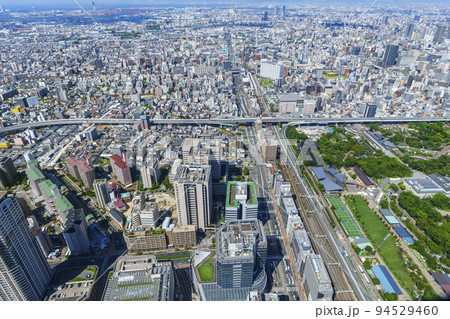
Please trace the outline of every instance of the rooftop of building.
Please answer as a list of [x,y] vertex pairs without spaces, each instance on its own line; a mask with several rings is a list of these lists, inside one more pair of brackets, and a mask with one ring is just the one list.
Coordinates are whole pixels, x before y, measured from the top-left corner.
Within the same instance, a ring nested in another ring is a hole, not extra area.
[[186,226],[177,225],[177,226],[173,228],[173,233],[184,232],[189,232],[196,231],[196,226],[194,225],[184,225]]
[[31,180],[36,181],[40,180],[45,178],[45,177],[41,171],[36,167],[31,168],[29,167],[27,168],[26,169],[26,173]]
[[428,179],[405,179],[405,182],[411,186],[416,192],[439,192],[444,190],[432,180]]
[[166,301],[171,300],[170,292],[170,285],[172,273],[172,262],[168,261],[158,262],[154,256],[134,256],[132,257],[123,257],[119,259],[114,270],[110,273],[109,277],[102,300],[111,301],[127,300],[132,301],[144,300],[149,301]]
[[67,220],[65,226],[64,232],[69,232],[69,233],[74,231],[73,226],[81,224],[86,217],[83,209],[75,209],[77,210],[72,210],[67,216]]
[[112,163],[121,169],[122,169],[128,166],[127,165],[124,161],[122,157],[116,154],[114,154],[110,157],[111,163]]
[[246,195],[247,197],[246,201],[248,205],[257,205],[258,203],[256,194],[256,190],[255,186],[253,182],[228,182],[227,186],[227,190],[226,207],[237,207],[242,200],[239,195]]
[[222,226],[217,233],[217,254],[219,258],[225,258],[242,257],[253,256],[254,246],[259,241],[266,241],[264,231],[259,221],[255,219],[253,220],[241,220],[229,221],[222,225]]
[[188,165],[180,165],[180,166],[175,177],[175,181],[182,182],[203,182],[208,181],[211,175],[211,167],[208,165],[197,165],[192,164]]
[[68,211],[74,208],[74,207],[70,201],[64,196],[61,196],[54,199],[55,206],[56,205],[59,209],[59,210],[63,212]]
[[54,183],[49,180],[46,180],[38,184],[40,188],[46,195],[46,196],[50,198],[54,196],[53,192],[51,191],[55,188],[57,188],[57,187]]

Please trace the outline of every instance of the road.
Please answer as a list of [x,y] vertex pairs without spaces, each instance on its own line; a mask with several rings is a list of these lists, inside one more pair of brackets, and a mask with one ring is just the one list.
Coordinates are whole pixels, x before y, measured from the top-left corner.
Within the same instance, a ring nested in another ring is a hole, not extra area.
[[[299,126],[310,126],[339,124],[365,124],[378,123],[397,124],[415,122],[449,122],[450,118],[436,117],[424,117],[420,118],[414,117],[367,118],[357,117],[359,118],[302,118],[294,120],[292,118],[263,116],[255,118],[229,117],[205,119],[150,119],[151,124],[160,125],[195,125],[199,126],[208,125],[253,125],[256,120],[261,119],[262,123],[271,124],[276,124],[278,123]],[[0,134],[13,132],[30,128],[47,127],[58,125],[73,125],[94,124],[117,125],[131,125],[139,123],[139,120],[131,119],[101,118],[79,118],[75,119],[71,119],[51,120],[39,122],[33,122],[8,126],[0,128]]]

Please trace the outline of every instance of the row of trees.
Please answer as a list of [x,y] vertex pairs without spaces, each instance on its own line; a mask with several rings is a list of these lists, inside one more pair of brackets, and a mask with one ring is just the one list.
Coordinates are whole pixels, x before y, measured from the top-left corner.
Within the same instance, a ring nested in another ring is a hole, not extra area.
[[430,250],[432,254],[438,254],[443,255],[440,261],[450,267],[450,220],[449,216],[443,217],[435,208],[430,200],[422,199],[408,191],[401,193],[399,197],[399,205],[408,212],[408,214],[416,220],[416,226],[422,230],[426,235],[422,234],[412,223],[408,222],[406,224],[409,229],[414,232],[418,239],[413,246],[426,258],[429,266],[434,269],[438,269],[437,261],[431,257],[426,248]]
[[446,154],[447,155],[443,155],[436,159],[421,160],[410,156],[403,156],[402,161],[406,163],[411,168],[422,172],[428,175],[430,174],[437,173],[446,176],[450,175],[450,155]]

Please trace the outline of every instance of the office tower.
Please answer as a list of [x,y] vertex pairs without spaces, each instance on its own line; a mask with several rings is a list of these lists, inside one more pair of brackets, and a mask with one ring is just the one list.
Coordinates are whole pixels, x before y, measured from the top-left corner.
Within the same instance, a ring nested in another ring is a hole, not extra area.
[[86,132],[86,136],[89,141],[94,141],[99,138],[99,137],[96,127],[93,127]]
[[67,216],[67,220],[65,224],[65,228],[63,232],[63,235],[70,250],[72,255],[89,254],[90,250],[90,245],[87,231],[88,225],[87,227],[86,217],[84,213],[83,209],[77,209],[71,211]]
[[116,154],[114,154],[110,157],[113,174],[114,173],[117,177],[118,181],[119,181],[125,186],[132,184],[132,180],[130,168],[129,167],[125,162],[122,157]]
[[36,239],[45,257],[49,255],[53,248],[53,245],[47,230],[45,227],[39,227],[39,225],[35,217],[36,216],[32,216],[27,218],[28,223],[30,228],[33,235]]
[[353,55],[359,55],[361,51],[361,47],[359,46],[352,46],[351,51],[350,49],[350,54]]
[[284,4],[281,8],[281,15],[284,19],[286,16],[286,7]]
[[141,115],[140,118],[140,124],[141,130],[148,130],[150,128],[149,121],[148,117],[145,115]]
[[210,223],[212,212],[212,189],[211,166],[207,165],[199,165],[191,164],[189,165],[181,165],[178,170],[174,180],[174,185],[177,211],[178,213],[179,223],[181,226],[190,225],[195,225],[200,230],[204,230]]
[[412,34],[414,30],[414,25],[413,23],[409,23],[407,26],[406,30],[405,31],[405,37],[407,38],[411,38]]
[[94,65],[96,70],[99,70],[103,68],[103,63],[101,59],[95,59],[94,61]]
[[395,63],[398,55],[399,47],[398,45],[388,45],[386,48],[384,55],[383,62],[385,66],[393,66]]
[[103,208],[106,208],[108,203],[110,202],[109,191],[108,184],[106,179],[95,179],[93,183],[95,193],[97,200],[98,205]]
[[228,182],[227,189],[226,205],[225,216],[225,221],[228,221],[242,219],[256,219],[258,216],[258,203],[256,193],[255,186],[253,182]]
[[441,42],[446,34],[447,30],[447,26],[445,25],[439,25],[436,30],[435,34],[433,38],[433,42]]
[[222,175],[221,172],[221,158],[222,154],[221,141],[220,139],[198,139],[188,138],[183,141],[182,148],[182,154],[183,160],[185,164],[210,165],[211,167],[211,174],[214,181],[220,180]]
[[11,158],[7,157],[0,156],[0,188],[5,188],[12,185],[17,174],[15,167]]
[[39,300],[43,297],[47,286],[52,276],[51,270],[36,240],[30,231],[28,223],[17,200],[13,197],[7,198],[5,193],[0,195],[0,300],[4,301],[13,300]]
[[254,282],[254,273],[258,270],[264,272],[265,264],[267,253],[267,242],[261,222],[257,220],[242,220],[240,221],[230,221],[225,223],[217,232],[217,284],[222,288],[234,288],[251,287]]
[[263,21],[267,21],[268,19],[268,11],[265,11],[262,19]]
[[144,189],[145,188],[151,188],[153,185],[158,183],[160,177],[160,173],[159,162],[156,157],[157,156],[150,156],[150,158],[146,161],[141,170],[142,180]]
[[266,78],[268,78],[273,80],[277,80],[283,77],[284,73],[284,68],[282,65],[274,64],[266,62],[262,62],[260,68],[260,76]]
[[102,301],[124,301],[128,300],[159,301],[173,301],[175,284],[174,274],[172,261],[157,261],[155,256],[125,256],[118,259],[112,273],[108,278],[102,298]]
[[335,103],[337,104],[341,104],[342,102],[342,91],[338,90],[336,93],[335,98]]
[[375,117],[377,108],[378,107],[374,104],[368,104],[365,108],[364,110],[363,117],[367,118],[368,117]]

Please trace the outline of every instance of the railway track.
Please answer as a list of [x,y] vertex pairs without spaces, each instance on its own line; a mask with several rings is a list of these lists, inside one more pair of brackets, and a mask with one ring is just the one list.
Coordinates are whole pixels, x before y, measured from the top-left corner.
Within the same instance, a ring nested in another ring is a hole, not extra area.
[[293,173],[282,157],[281,161],[283,176],[284,180],[290,180],[293,187],[293,192],[296,196],[299,207],[299,211],[304,223],[312,244],[316,253],[320,254],[323,260],[332,281],[334,290],[334,301],[354,301],[358,300],[353,290],[348,281],[341,264],[340,265],[338,253],[332,246],[318,218],[314,212],[314,209],[312,205],[309,201],[306,192],[301,187],[297,177]]

